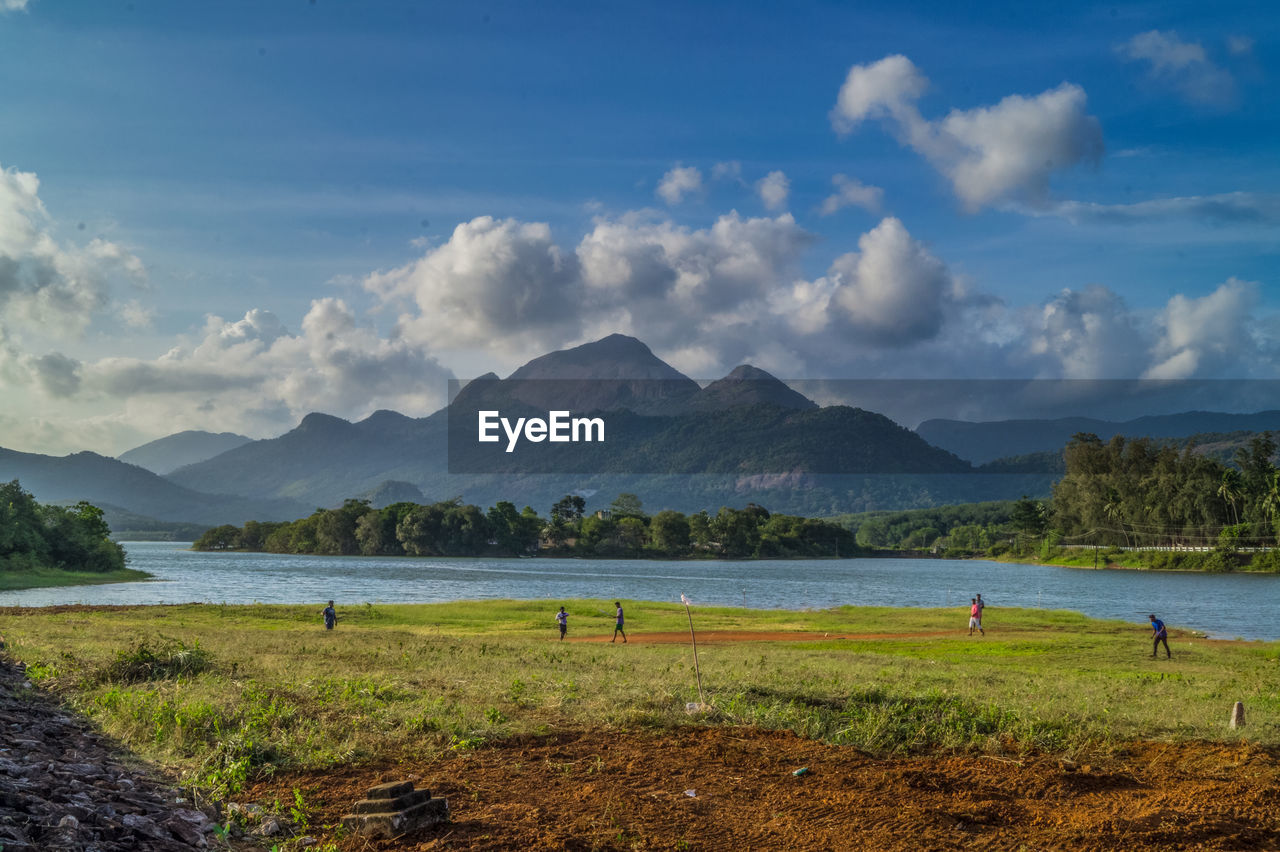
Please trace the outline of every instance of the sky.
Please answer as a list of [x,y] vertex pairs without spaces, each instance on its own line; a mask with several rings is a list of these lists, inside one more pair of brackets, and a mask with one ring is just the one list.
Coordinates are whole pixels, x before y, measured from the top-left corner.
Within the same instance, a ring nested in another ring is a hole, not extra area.
[[165,2],[161,0],[0,0],[0,448],[59,454],[87,449],[111,455],[184,428],[278,436],[313,410],[357,420],[383,407],[422,417],[445,403],[448,379],[510,371],[533,356],[619,332],[636,336],[685,374],[706,381],[748,362],[786,379],[1274,379],[1280,377],[1280,52],[1280,15],[1270,3],[1094,3],[732,2],[677,3]]

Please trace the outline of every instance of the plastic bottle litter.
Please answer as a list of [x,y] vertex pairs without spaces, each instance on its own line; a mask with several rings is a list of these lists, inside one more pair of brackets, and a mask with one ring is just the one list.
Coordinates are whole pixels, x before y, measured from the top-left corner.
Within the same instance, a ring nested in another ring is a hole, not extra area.
[[792,772],[792,774],[797,777],[806,775],[811,774],[811,770],[807,767],[802,767]]
[[696,798],[696,791],[693,789],[688,789],[684,791],[685,795],[692,798]]

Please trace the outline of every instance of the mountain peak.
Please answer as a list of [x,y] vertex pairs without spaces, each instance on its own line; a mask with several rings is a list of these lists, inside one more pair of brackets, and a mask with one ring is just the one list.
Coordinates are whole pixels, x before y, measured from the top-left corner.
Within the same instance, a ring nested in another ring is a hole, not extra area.
[[530,361],[511,374],[509,378],[518,380],[531,379],[656,380],[689,382],[693,381],[654,355],[648,346],[636,338],[620,334],[613,334],[599,340],[546,354]]
[[331,415],[313,411],[305,416],[294,431],[305,433],[316,433],[335,432],[342,429],[350,428],[352,424],[345,419]]
[[701,390],[694,404],[699,409],[718,409],[765,404],[800,410],[810,410],[818,408],[817,404],[800,394],[766,371],[748,364],[744,364],[737,367],[726,376]]

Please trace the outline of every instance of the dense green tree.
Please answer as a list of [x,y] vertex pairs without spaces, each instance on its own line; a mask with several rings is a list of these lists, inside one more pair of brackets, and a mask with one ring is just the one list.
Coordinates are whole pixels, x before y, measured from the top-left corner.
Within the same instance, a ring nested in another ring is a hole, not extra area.
[[650,538],[653,545],[657,550],[673,553],[685,553],[690,547],[691,522],[681,513],[670,510],[663,510],[654,515],[650,524]]
[[110,571],[125,568],[124,550],[110,539],[110,531],[101,509],[83,500],[71,508],[39,504],[30,493],[25,491],[16,479],[0,486],[0,570],[13,571],[53,568],[80,571]]

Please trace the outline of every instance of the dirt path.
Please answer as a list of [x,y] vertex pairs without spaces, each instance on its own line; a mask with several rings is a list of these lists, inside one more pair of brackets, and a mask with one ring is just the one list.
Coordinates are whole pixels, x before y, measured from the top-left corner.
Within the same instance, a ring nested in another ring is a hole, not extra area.
[[1078,766],[1047,757],[989,756],[938,756],[885,759],[780,733],[738,729],[691,728],[666,735],[585,732],[519,740],[451,756],[437,763],[279,776],[249,791],[259,800],[289,801],[297,787],[316,810],[311,824],[334,824],[366,788],[382,781],[408,779],[449,800],[453,822],[393,841],[340,840],[344,850],[476,850],[790,849],[799,850],[1068,849],[1073,850],[1280,849],[1280,755],[1250,746],[1137,743],[1104,760]]
[[[956,631],[933,631],[909,633],[856,633],[804,631],[779,631],[775,632],[753,631],[710,630],[696,632],[698,644],[727,644],[766,641],[819,641],[829,639],[854,640],[867,640],[946,637],[956,635]],[[639,644],[687,644],[691,641],[689,631],[669,632],[655,632],[627,634],[628,642]],[[612,640],[608,633],[587,636],[569,637],[565,641],[583,643],[608,643]]]

